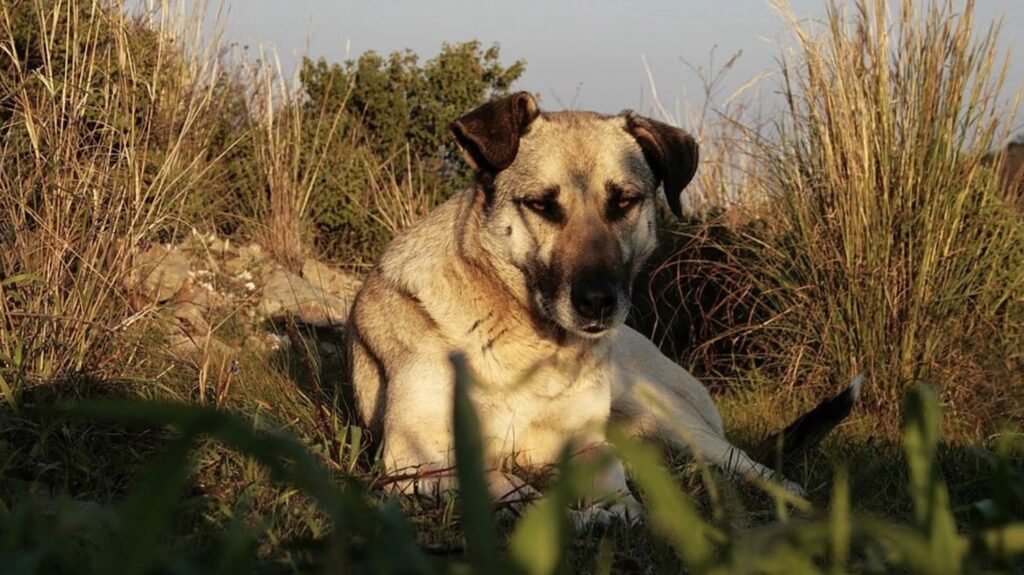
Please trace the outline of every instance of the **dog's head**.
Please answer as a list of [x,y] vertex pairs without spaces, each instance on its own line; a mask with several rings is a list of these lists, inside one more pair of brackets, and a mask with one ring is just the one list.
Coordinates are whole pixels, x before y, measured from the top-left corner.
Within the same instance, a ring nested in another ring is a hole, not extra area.
[[697,168],[698,146],[692,137],[681,129],[627,112],[612,117],[586,112],[541,113],[532,95],[522,92],[487,103],[457,119],[451,128],[477,176],[478,193],[482,194],[480,244],[511,288],[543,318],[578,336],[597,337],[622,324],[628,312],[632,282],[637,272],[655,248],[656,195],[659,183],[674,214],[681,215],[679,194],[692,178]]

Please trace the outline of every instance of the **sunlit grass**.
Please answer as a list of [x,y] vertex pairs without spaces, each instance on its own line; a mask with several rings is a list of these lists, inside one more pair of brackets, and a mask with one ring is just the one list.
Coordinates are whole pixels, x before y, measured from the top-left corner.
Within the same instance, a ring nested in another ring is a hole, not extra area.
[[1001,193],[997,172],[982,160],[1012,125],[1012,112],[999,104],[1005,66],[995,47],[996,29],[974,35],[971,9],[955,10],[942,3],[905,2],[889,18],[885,2],[863,1],[848,5],[832,4],[825,23],[801,22],[783,7],[797,41],[794,51],[782,61],[781,90],[786,102],[784,113],[746,136],[756,148],[754,178],[744,180],[754,208],[737,224],[730,211],[683,231],[678,252],[664,264],[662,293],[680,289],[677,309],[666,306],[662,315],[686,318],[697,302],[698,346],[683,352],[708,374],[732,378],[751,371],[790,390],[803,385],[837,386],[859,371],[869,374],[865,403],[884,431],[896,433],[899,400],[908,387],[921,383],[935,384],[943,404],[958,416],[948,430],[958,437],[980,438],[1022,418],[1020,341],[1024,332],[1024,229],[1018,208]]

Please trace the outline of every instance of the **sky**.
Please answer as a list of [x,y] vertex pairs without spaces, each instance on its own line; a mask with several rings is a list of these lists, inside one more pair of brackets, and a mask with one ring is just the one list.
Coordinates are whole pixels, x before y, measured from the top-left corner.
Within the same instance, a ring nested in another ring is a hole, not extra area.
[[[626,1],[520,0],[505,3],[491,0],[234,0],[227,5],[222,19],[227,40],[258,54],[259,48],[275,50],[286,72],[291,73],[304,55],[340,62],[371,49],[384,54],[409,47],[424,60],[437,54],[442,43],[478,39],[486,45],[499,43],[503,62],[526,59],[526,72],[516,86],[539,95],[544,109],[577,108],[612,113],[628,108],[652,114],[652,82],[660,102],[674,118],[685,117],[678,112],[698,109],[705,99],[702,83],[693,68],[718,69],[734,55],[741,54],[711,99],[715,106],[761,73],[776,70],[784,46],[794,44],[784,20],[768,0],[660,0]],[[1024,42],[1016,32],[1024,31],[1024,0],[977,0],[976,27],[986,27],[998,16],[1004,19],[999,49],[1024,51]],[[825,15],[825,0],[790,0],[793,11],[799,18],[820,19]],[[1024,84],[1024,53],[1012,57],[1006,98]],[[775,91],[771,78],[756,85],[759,97],[771,98]],[[954,0],[954,6],[963,6],[964,0]]]

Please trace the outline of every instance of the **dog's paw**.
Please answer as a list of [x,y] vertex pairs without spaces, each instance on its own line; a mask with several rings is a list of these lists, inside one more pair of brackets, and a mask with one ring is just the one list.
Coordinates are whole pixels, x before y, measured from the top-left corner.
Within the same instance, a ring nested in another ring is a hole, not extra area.
[[394,480],[385,485],[384,491],[392,496],[411,497],[422,500],[440,502],[454,497],[457,489],[456,481],[453,470],[423,467],[412,473],[407,473],[399,479]]
[[540,492],[519,477],[511,473],[496,470],[488,472],[486,477],[490,496],[494,502],[502,504],[532,501],[540,497]]
[[803,499],[805,499],[809,496],[803,486],[797,483],[784,478],[780,481],[782,486],[790,495]]
[[641,524],[643,520],[643,508],[630,494],[618,498],[613,502],[594,502],[588,503],[579,508],[570,510],[569,515],[571,523],[577,532],[582,532],[595,525],[603,526],[622,525],[629,527]]

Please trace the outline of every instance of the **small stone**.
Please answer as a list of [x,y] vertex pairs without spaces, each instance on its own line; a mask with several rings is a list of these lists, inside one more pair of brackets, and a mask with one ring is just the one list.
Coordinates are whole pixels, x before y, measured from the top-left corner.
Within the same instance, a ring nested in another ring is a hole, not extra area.
[[237,255],[227,258],[224,264],[224,270],[229,274],[236,277],[251,269],[256,267],[267,259],[267,256],[261,245],[256,243],[252,243],[237,249]]
[[175,318],[185,333],[204,336],[211,332],[211,327],[205,318],[205,315],[200,307],[194,303],[185,301],[172,303],[167,307],[167,311]]
[[344,349],[339,342],[326,340],[320,340],[318,344],[318,349],[321,355],[328,357],[338,357],[344,354]]
[[304,263],[302,269],[302,276],[314,286],[351,302],[362,285],[361,280],[339,269],[334,268],[309,257]]
[[320,327],[340,326],[346,322],[351,302],[343,299],[314,286],[304,279],[280,268],[271,273],[264,287],[259,309],[264,315],[273,318],[291,317],[304,324]]
[[156,246],[136,256],[137,265],[130,275],[128,281],[130,290],[135,290],[146,299],[152,302],[159,303],[167,302],[180,292],[190,279],[190,262],[179,250],[170,250],[161,246]]
[[179,333],[168,334],[166,339],[169,353],[178,356],[185,356],[192,355],[201,357],[206,354],[215,354],[223,357],[227,357],[236,353],[234,349],[214,337],[200,336],[195,336]]

